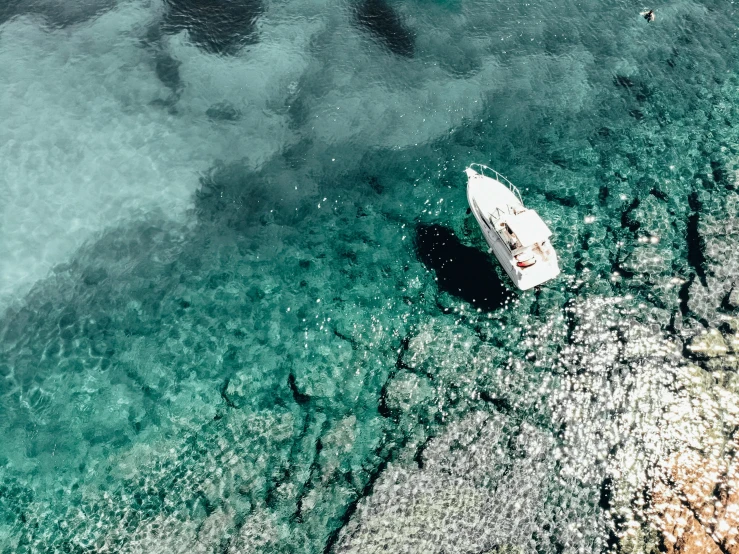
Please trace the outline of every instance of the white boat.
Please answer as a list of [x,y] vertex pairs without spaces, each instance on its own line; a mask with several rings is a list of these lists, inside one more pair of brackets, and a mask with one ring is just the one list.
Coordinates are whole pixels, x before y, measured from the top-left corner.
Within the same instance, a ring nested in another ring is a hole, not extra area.
[[536,211],[524,207],[519,190],[504,177],[494,170],[481,164],[471,164],[465,171],[468,177],[467,190],[468,203],[478,222],[489,246],[511,279],[520,290],[527,290],[555,278],[560,272],[557,256],[549,239],[552,233]]

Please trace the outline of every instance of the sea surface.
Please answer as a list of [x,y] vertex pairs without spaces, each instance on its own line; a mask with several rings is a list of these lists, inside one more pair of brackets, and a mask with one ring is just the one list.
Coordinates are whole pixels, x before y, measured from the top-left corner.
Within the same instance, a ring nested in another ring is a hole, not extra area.
[[[0,553],[337,553],[621,554],[739,552],[739,318],[739,13],[733,0],[656,0],[652,6],[625,0],[1,0],[0,5]],[[563,274],[538,290],[517,292],[490,254],[466,203],[464,167],[473,162],[488,164],[510,178],[553,230]],[[656,17],[650,24],[639,13],[651,7]]]

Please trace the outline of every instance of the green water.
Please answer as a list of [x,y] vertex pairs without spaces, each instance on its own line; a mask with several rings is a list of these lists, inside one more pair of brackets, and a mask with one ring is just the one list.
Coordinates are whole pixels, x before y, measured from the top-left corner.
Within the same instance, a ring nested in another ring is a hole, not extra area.
[[[191,4],[75,3],[62,7],[51,1],[0,8],[0,115],[0,210],[0,552],[537,552],[657,552],[661,515],[648,499],[675,453],[693,451],[718,464],[732,464],[739,391],[733,351],[739,203],[736,191],[739,150],[735,7],[730,2],[676,2],[655,6],[657,18],[648,24],[633,4],[450,2],[239,4],[239,15],[213,21]],[[464,167],[483,162],[507,175],[552,228],[563,275],[537,291],[516,292],[490,255],[466,204]],[[707,330],[722,337],[727,353],[709,358],[686,347]]]

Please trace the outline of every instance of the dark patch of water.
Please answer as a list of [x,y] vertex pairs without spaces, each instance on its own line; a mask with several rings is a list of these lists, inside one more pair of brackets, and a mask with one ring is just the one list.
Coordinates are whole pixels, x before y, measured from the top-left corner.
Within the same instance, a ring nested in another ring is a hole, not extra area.
[[167,11],[162,24],[162,31],[172,34],[187,30],[192,42],[202,49],[210,53],[222,55],[234,55],[244,46],[258,42],[256,22],[265,10],[261,0],[166,0]]
[[699,219],[702,208],[702,204],[697,194],[694,192],[688,196],[688,202],[692,212],[688,219],[686,240],[687,244],[687,260],[689,264],[694,270],[704,287],[707,287],[706,272],[705,270],[706,264],[705,256],[703,252],[704,245],[699,230]]
[[47,27],[54,28],[65,28],[82,23],[98,17],[115,6],[114,0],[70,0],[66,1],[56,0],[34,0],[30,1],[18,0],[5,0],[0,3],[0,25],[17,16],[30,15],[40,16]]
[[363,0],[357,4],[355,11],[355,19],[357,24],[369,33],[396,55],[407,57],[413,57],[415,50],[415,42],[413,33],[409,30],[399,16],[388,3],[383,0]]
[[415,247],[419,258],[425,266],[436,273],[438,286],[440,290],[460,298],[485,311],[491,311],[499,308],[514,295],[501,281],[494,267],[495,259],[493,255],[462,244],[450,229],[437,224],[427,225],[421,224],[416,227]]
[[157,51],[155,59],[155,73],[164,86],[170,89],[173,93],[177,94],[180,92],[183,85],[179,69],[181,62],[177,60],[170,55],[161,51]]

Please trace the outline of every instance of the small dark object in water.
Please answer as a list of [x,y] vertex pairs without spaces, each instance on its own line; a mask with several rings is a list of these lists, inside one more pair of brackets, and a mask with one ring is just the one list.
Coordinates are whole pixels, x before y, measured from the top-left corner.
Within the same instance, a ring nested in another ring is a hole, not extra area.
[[653,10],[650,10],[646,11],[641,13],[641,15],[648,21],[646,22],[650,22],[654,21],[655,17],[654,12]]
[[356,9],[356,22],[368,31],[383,43],[393,54],[411,58],[414,54],[414,37],[404,24],[399,16],[385,0],[361,0]]
[[614,77],[614,84],[619,87],[630,89],[635,85],[632,79],[627,76],[618,75]]

